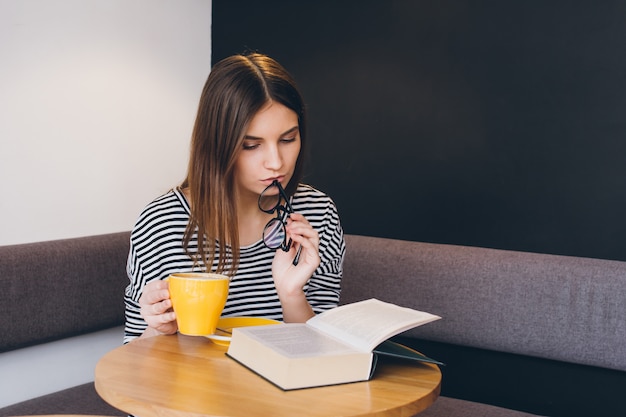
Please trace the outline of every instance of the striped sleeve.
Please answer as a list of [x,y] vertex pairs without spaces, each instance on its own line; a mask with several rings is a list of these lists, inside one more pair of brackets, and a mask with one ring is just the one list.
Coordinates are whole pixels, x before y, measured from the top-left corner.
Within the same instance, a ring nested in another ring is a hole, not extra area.
[[319,238],[320,265],[309,281],[308,285],[305,289],[307,298],[316,314],[337,306],[339,301],[343,268],[343,262],[346,248],[343,231],[341,226],[337,209],[332,199],[321,192],[309,186],[301,186],[293,201],[294,211],[301,212],[318,232]]
[[189,212],[184,200],[177,190],[173,190],[150,203],[141,213],[131,233],[129,254],[127,264],[127,273],[130,282],[126,288],[124,296],[126,317],[124,341],[125,343],[141,335],[148,325],[140,314],[139,300],[146,284],[154,279],[165,279],[171,272],[191,271],[193,267],[193,261],[187,254],[182,245],[184,233],[189,219]]

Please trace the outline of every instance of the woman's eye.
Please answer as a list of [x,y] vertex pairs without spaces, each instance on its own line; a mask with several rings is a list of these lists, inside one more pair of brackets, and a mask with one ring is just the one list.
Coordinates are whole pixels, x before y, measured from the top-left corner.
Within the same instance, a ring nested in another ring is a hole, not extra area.
[[243,145],[243,149],[246,150],[252,150],[258,148],[259,144],[255,143],[245,143],[244,141]]
[[281,142],[286,143],[290,143],[295,141],[296,139],[296,137],[292,137],[290,138],[285,138],[281,139]]

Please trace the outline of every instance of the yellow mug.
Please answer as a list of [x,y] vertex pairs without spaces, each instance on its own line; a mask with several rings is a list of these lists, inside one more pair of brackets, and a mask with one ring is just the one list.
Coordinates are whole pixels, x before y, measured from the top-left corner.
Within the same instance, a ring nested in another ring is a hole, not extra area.
[[226,302],[228,294],[230,279],[225,275],[210,273],[174,273],[167,278],[170,296],[177,321],[180,333],[193,336],[206,336],[215,333],[216,327]]

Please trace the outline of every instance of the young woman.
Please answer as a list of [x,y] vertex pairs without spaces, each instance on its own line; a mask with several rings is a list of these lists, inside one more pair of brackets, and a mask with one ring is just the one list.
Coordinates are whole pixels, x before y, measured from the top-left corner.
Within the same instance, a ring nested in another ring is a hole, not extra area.
[[[231,276],[229,296],[222,315],[231,316],[259,316],[290,322],[303,322],[317,313],[336,306],[339,298],[345,242],[336,207],[331,199],[320,191],[301,183],[306,142],[306,123],[304,103],[293,79],[278,62],[260,53],[228,57],[214,65],[202,92],[192,138],[187,177],[181,185],[150,203],[140,215],[131,234],[131,244],[127,267],[130,283],[125,292],[126,317],[125,343],[141,336],[176,333],[177,326],[165,279],[172,272],[211,271]],[[262,238],[266,224],[277,214],[260,210],[259,195],[280,195],[276,182],[283,187],[289,204],[280,202],[294,211],[286,217],[285,250],[268,248]]]

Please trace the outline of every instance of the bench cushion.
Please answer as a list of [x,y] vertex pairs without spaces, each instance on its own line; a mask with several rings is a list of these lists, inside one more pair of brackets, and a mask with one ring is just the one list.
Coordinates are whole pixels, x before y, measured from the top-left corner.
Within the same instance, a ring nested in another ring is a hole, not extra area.
[[127,416],[127,414],[111,406],[99,397],[95,389],[93,382],[71,388],[8,406],[0,409],[0,417],[35,415],[66,414],[80,414],[114,416]]
[[419,417],[536,417],[536,415],[514,410],[468,401],[446,397],[440,397],[433,405],[423,412],[418,414]]

